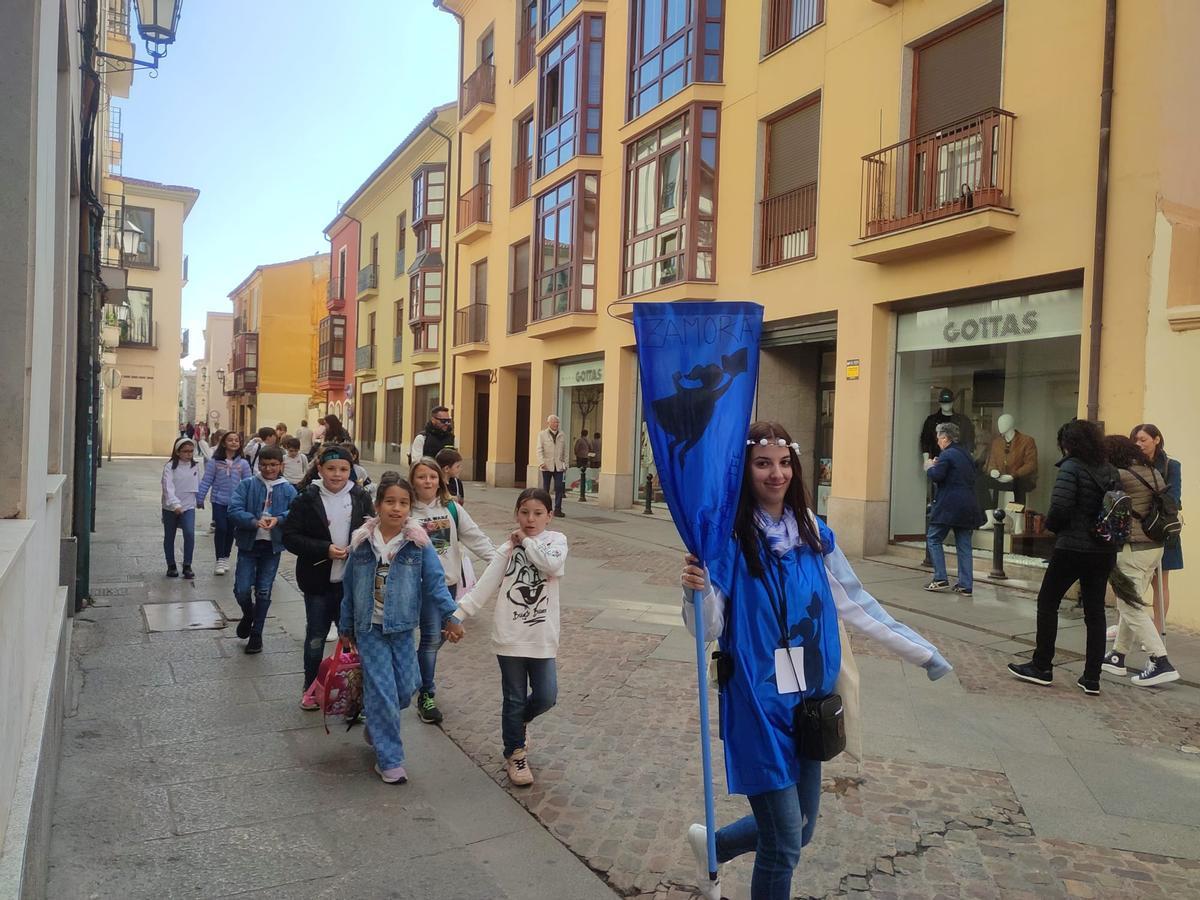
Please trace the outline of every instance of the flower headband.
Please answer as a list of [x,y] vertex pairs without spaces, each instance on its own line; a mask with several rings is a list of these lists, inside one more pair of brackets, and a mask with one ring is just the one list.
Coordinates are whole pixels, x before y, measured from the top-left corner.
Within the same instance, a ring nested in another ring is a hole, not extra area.
[[746,446],[752,446],[756,445],[765,447],[770,446],[789,447],[798,455],[800,452],[800,445],[796,442],[788,442],[782,438],[769,439],[764,437],[757,440],[747,439]]

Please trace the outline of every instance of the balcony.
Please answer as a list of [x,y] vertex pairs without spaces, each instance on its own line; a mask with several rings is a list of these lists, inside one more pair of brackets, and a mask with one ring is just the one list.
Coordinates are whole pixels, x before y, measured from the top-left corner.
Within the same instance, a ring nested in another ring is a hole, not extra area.
[[406,250],[400,250],[395,252],[394,269],[394,277],[398,278],[406,274]]
[[930,133],[901,142],[863,157],[861,228],[861,240],[854,245],[854,257],[861,260],[879,262],[906,258],[1012,233],[1016,229],[1011,197],[1014,114],[993,108]]
[[245,316],[236,316],[233,321],[233,332],[234,336],[247,332]]
[[817,186],[815,182],[760,201],[760,269],[815,256],[815,238]]
[[[134,54],[134,48],[131,40],[129,0],[109,0],[101,6],[105,32],[104,50],[116,56],[131,58]],[[122,98],[128,98],[133,76],[133,66],[120,65],[112,67],[106,74],[105,81],[111,95]]]
[[768,0],[769,4],[766,53],[770,54],[822,24],[824,19],[824,0]]
[[393,337],[392,352],[392,362],[397,363],[402,362],[403,356],[403,335],[398,334]]
[[332,276],[327,285],[327,297],[326,304],[328,311],[339,310],[344,307],[345,299],[344,280],[338,276]]
[[455,349],[457,353],[466,354],[486,351],[488,347],[487,340],[487,332],[488,304],[476,302],[470,304],[455,311]]
[[510,292],[509,296],[508,317],[508,334],[514,334],[524,332],[527,328],[529,317],[529,288],[523,288]]
[[118,348],[124,349],[157,350],[157,323],[151,320],[133,316],[119,323],[119,329]]
[[374,344],[356,347],[355,358],[355,372],[370,371],[374,371],[376,367],[376,348]]
[[378,264],[373,263],[365,266],[359,270],[357,278],[357,300],[363,300],[378,293],[379,273]]
[[516,69],[514,81],[519,81],[534,68],[536,61],[537,26],[530,28],[519,36],[516,47]]
[[231,362],[234,393],[252,393],[257,391],[258,383],[258,363],[259,351],[258,334],[254,332],[235,333],[233,344]]
[[490,119],[495,111],[495,66],[491,64],[482,64],[464,81],[461,92],[459,129],[466,133],[473,133]]
[[460,243],[469,244],[492,232],[490,184],[478,184],[459,198],[457,222],[457,238]]
[[344,386],[346,361],[345,356],[346,316],[336,314],[327,316],[318,325],[318,357],[317,376],[318,388],[324,390],[335,390]]

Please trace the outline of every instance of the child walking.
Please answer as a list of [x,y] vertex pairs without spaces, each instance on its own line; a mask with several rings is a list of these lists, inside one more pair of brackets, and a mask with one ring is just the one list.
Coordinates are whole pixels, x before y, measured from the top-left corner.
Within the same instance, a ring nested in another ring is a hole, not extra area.
[[[297,556],[295,569],[297,584],[304,596],[306,619],[306,632],[304,650],[304,692],[316,678],[330,626],[338,620],[342,599],[344,573],[351,535],[374,513],[370,495],[349,480],[352,463],[350,451],[338,444],[324,444],[317,452],[317,477],[296,498],[283,525],[283,546]],[[300,707],[310,711],[320,708],[314,701],[305,700],[302,692]]]
[[465,490],[461,476],[463,465],[463,457],[458,451],[452,448],[443,448],[436,456],[436,461],[442,469],[445,476],[448,493],[461,506],[465,501]]
[[184,542],[183,578],[191,580],[194,576],[192,562],[194,543],[196,502],[200,484],[200,468],[195,459],[196,448],[192,439],[180,438],[175,441],[170,460],[165,464],[162,475],[162,519],[164,530],[164,551],[167,564],[167,577],[179,577],[175,561],[175,538],[178,530],[182,530]]
[[240,481],[252,477],[250,465],[242,456],[240,434],[231,431],[224,434],[212,458],[208,462],[198,490],[196,508],[203,509],[205,498],[211,488],[213,512],[213,521],[215,525],[214,546],[216,560],[215,575],[224,575],[228,572],[229,558],[233,544],[233,530],[228,521],[228,506],[235,488]]
[[362,665],[364,706],[370,730],[363,733],[375,749],[377,760],[374,771],[388,784],[406,783],[400,714],[410,703],[419,683],[413,633],[420,621],[423,606],[435,607],[448,636],[457,642],[464,629],[451,617],[456,607],[444,580],[440,562],[423,528],[408,518],[414,498],[413,487],[393,471],[383,474],[375,498],[378,517],[368,519],[352,535],[346,566],[338,632],[358,650]]
[[511,784],[519,786],[531,785],[534,779],[526,754],[526,725],[555,705],[557,696],[556,656],[560,637],[559,579],[564,575],[568,546],[564,534],[546,530],[552,518],[552,499],[543,489],[531,488],[520,493],[516,506],[516,527],[474,587],[459,599],[456,621],[478,613],[489,599],[495,598],[492,643],[498,658],[502,681],[502,707],[501,726],[506,769]]
[[299,485],[303,480],[308,470],[309,460],[301,451],[301,441],[298,437],[287,436],[283,442],[283,447],[286,452],[283,458],[282,474],[286,481],[294,487]]
[[[425,530],[443,566],[446,583],[453,597],[462,592],[461,587],[469,579],[465,578],[463,545],[487,565],[496,557],[496,548],[464,508],[451,498],[446,486],[445,475],[435,459],[425,458],[414,463],[410,469],[409,480],[414,489],[416,500],[412,509],[412,518]],[[435,702],[435,674],[437,654],[443,642],[440,618],[435,608],[431,607],[423,611],[418,656],[421,678],[417,707],[418,716],[425,724],[439,724],[445,718]]]
[[238,483],[227,512],[235,530],[238,552],[235,574],[234,594],[243,613],[236,632],[239,639],[249,639],[243,652],[250,654],[262,653],[262,633],[270,605],[272,589],[283,548],[282,525],[287,518],[290,505],[297,495],[295,488],[280,476],[284,453],[277,447],[262,447],[258,457],[259,469],[257,476]]

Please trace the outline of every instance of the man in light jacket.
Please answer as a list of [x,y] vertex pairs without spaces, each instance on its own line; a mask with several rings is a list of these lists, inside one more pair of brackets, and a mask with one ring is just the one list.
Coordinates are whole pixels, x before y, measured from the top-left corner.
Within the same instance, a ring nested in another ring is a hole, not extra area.
[[565,517],[562,507],[565,490],[565,474],[567,467],[567,446],[568,438],[560,429],[560,418],[551,414],[546,421],[547,427],[538,433],[536,445],[536,458],[541,471],[543,488],[549,493],[552,479],[554,483],[555,516]]

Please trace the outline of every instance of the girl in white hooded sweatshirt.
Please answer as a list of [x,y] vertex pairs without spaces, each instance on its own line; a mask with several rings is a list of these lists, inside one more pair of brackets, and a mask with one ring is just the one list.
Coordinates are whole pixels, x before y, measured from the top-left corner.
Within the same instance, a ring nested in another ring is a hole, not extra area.
[[[454,501],[449,493],[443,469],[431,458],[422,458],[411,466],[409,480],[415,490],[415,500],[411,512],[411,519],[425,530],[443,566],[446,582],[452,596],[461,593],[474,579],[465,577],[463,547],[469,550],[486,565],[496,556],[496,547],[462,506]],[[444,718],[435,701],[435,673],[437,654],[443,642],[441,620],[435,608],[422,609],[421,633],[418,655],[421,682],[417,705],[418,717],[426,724],[439,724]]]
[[175,441],[171,458],[164,467],[161,480],[162,492],[162,519],[164,530],[164,550],[167,566],[167,577],[178,577],[175,559],[175,537],[177,530],[182,530],[184,539],[183,578],[193,579],[192,561],[194,546],[195,511],[202,470],[195,459],[195,442],[188,438],[180,438]]

